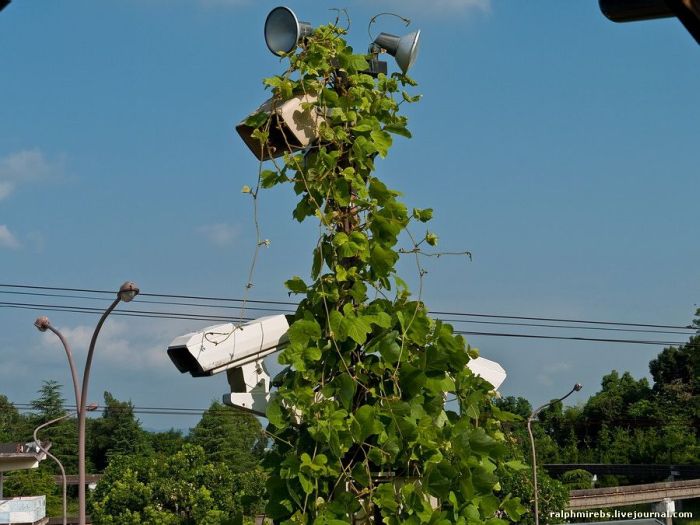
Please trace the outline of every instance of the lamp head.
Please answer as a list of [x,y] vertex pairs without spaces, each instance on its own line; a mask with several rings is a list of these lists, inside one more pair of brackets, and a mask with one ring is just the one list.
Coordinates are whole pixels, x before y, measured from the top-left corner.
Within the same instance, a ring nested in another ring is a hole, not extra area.
[[11,0],[0,0],[0,11],[1,11],[10,4]]
[[117,295],[120,300],[124,302],[130,302],[140,291],[137,285],[130,281],[128,281],[122,284]]
[[581,390],[582,390],[583,386],[582,384],[578,383],[576,383],[573,388],[573,390],[577,392]]
[[50,322],[47,316],[40,316],[35,320],[34,325],[40,332],[44,332],[49,328],[50,324]]
[[313,30],[311,25],[307,22],[299,21],[294,12],[290,9],[284,6],[280,6],[273,9],[267,16],[264,27],[264,35],[266,43],[271,52],[276,55],[281,55],[286,54],[294,50],[301,39],[311,34]]
[[384,50],[395,58],[398,65],[405,75],[414,63],[418,53],[419,46],[420,30],[419,30],[400,37],[386,33],[380,33],[373,42],[373,46]]

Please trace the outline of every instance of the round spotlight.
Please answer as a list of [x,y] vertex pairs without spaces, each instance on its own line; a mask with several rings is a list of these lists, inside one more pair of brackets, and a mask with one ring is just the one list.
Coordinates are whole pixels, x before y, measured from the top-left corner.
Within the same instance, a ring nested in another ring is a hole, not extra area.
[[290,9],[286,7],[281,6],[273,9],[268,15],[265,22],[264,31],[264,35],[266,43],[271,52],[276,55],[281,55],[286,54],[295,49],[298,43],[302,38],[311,34],[312,30],[312,26],[306,22],[299,21],[294,12]]
[[380,33],[374,41],[374,44],[394,57],[401,70],[405,73],[411,68],[415,61],[418,53],[419,45],[420,30],[419,30],[400,37],[386,33]]

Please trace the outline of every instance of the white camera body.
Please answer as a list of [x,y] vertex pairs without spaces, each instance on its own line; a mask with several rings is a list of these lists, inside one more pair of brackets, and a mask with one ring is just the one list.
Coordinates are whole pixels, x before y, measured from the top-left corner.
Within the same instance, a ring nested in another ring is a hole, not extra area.
[[476,375],[487,381],[497,390],[505,380],[507,375],[505,369],[498,363],[482,357],[479,357],[472,359],[467,363],[467,367]]
[[170,344],[167,351],[170,358],[181,373],[189,372],[193,377],[208,376],[262,360],[266,356],[279,350],[288,343],[287,334],[289,324],[285,315],[275,315],[260,318],[242,325],[228,323],[211,326],[199,331],[189,333],[176,338]]
[[[288,344],[287,332],[290,326],[286,315],[274,315],[259,318],[242,325],[228,323],[212,326],[177,337],[170,344],[167,351],[170,358],[181,373],[189,373],[194,377],[209,376],[226,371],[231,392],[223,395],[223,404],[244,408],[263,416],[270,397],[270,377],[263,360],[267,356],[280,350]],[[506,378],[506,373],[501,364],[481,357],[469,361],[467,365],[473,373],[488,381],[496,391]]]

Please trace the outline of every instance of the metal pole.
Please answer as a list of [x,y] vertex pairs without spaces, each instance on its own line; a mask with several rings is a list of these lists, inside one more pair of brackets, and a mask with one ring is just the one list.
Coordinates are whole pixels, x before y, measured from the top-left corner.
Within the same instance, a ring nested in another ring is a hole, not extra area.
[[533,411],[528,419],[527,424],[528,432],[531,444],[532,460],[533,485],[534,503],[535,525],[539,525],[538,489],[537,478],[537,469],[536,450],[534,438],[531,427],[531,424],[535,419],[541,410],[555,403],[562,401],[574,392],[582,390],[582,384],[577,383],[566,395],[558,399],[550,401]]
[[78,451],[79,485],[78,489],[79,501],[79,525],[86,525],[86,492],[85,488],[86,474],[85,462],[86,434],[86,405],[84,401],[88,395],[88,391],[89,377],[96,340],[102,326],[107,317],[111,313],[121,300],[121,293],[117,297],[100,318],[93,334],[87,356],[83,375],[82,388],[80,396],[80,404],[78,414],[78,443],[79,447]]
[[65,338],[59,331],[49,324],[47,322],[46,328],[54,333],[60,340],[63,345],[68,361],[71,373],[71,378],[73,383],[76,406],[76,411],[79,410],[81,402],[78,384],[79,384],[75,365],[70,346],[68,342]]
[[64,467],[60,461],[46,449],[37,437],[38,431],[66,418],[74,414],[69,413],[45,423],[39,426],[34,430],[33,435],[34,440],[40,450],[57,463],[61,472],[62,480],[63,514],[63,525],[67,525],[67,481]]

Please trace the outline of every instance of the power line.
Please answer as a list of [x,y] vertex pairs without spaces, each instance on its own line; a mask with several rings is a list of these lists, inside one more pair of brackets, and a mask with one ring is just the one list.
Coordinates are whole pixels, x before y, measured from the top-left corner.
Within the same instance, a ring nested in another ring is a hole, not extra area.
[[[649,328],[663,328],[679,330],[689,330],[694,331],[698,329],[692,326],[673,325],[650,323],[641,323],[621,322],[605,320],[601,321],[563,318],[528,316],[442,311],[435,310],[430,312],[436,315],[447,315],[504,319],[555,322],[564,322],[580,324],[592,324]],[[187,299],[203,301],[214,301],[244,303],[242,302],[270,305],[292,306],[296,307],[297,303],[289,301],[255,300],[246,300],[238,298],[156,293],[141,293],[138,297],[154,297],[176,299]],[[48,286],[27,285],[0,283],[0,288],[27,289],[72,292],[115,295],[114,290],[105,290]],[[205,305],[183,304],[187,306],[205,306]],[[207,305],[213,307],[223,307],[223,305]],[[141,302],[146,302],[142,299],[136,299]],[[175,304],[166,302],[163,304]]]
[[[130,412],[135,414],[152,415],[183,415],[200,416],[207,412],[211,414],[218,415],[250,416],[250,413],[233,407],[224,406],[215,409],[168,407],[140,407],[136,406],[126,407],[108,407],[99,405],[95,412],[106,409],[116,413],[120,413]],[[18,412],[35,414],[41,411],[29,403],[10,403]],[[70,412],[76,410],[75,405],[63,405],[63,409]],[[0,412],[12,410],[12,407],[1,407]]]
[[[633,328],[620,328],[568,325],[558,325],[538,323],[530,323],[465,319],[441,319],[442,322],[513,326],[518,326],[542,328],[608,331],[636,333],[650,333],[686,335],[688,332],[663,330],[652,330]],[[225,309],[240,309],[241,306],[235,305],[202,304],[193,302],[161,301],[138,299],[138,304],[153,304],[212,309],[218,308]],[[49,297],[101,301],[108,300],[104,298],[81,295],[72,295],[48,293],[8,291],[0,290],[0,294],[7,294],[28,296]],[[201,320],[210,320],[231,319],[228,317],[215,317],[193,314],[172,313],[158,315],[184,315]],[[280,310],[279,308],[247,307],[245,310],[280,313],[294,313],[290,310]],[[47,305],[46,308],[53,308],[55,312],[59,308],[72,308],[72,305]],[[22,306],[36,306],[30,304],[22,303],[7,303]],[[101,313],[101,310],[95,309],[93,313]]]
[[[488,332],[455,330],[455,333],[466,335],[473,335],[491,337],[502,337],[577,341],[600,342],[615,344],[636,344],[670,346],[679,346],[687,344],[687,341],[670,341],[630,339],[599,338],[576,336],[557,336],[537,334],[530,334],[499,332]],[[179,320],[191,320],[227,323],[233,320],[248,321],[252,318],[233,318],[229,316],[199,315],[180,312],[169,312],[146,310],[118,310],[111,314],[129,317],[155,318]],[[103,311],[99,308],[59,305],[30,303],[0,302],[0,308],[20,309],[44,311],[56,311],[72,313],[100,315]],[[476,323],[478,321],[463,321]]]
[[525,334],[504,333],[486,332],[464,331],[455,331],[455,333],[466,335],[489,336],[503,337],[526,338],[540,339],[561,340],[600,342],[613,343],[636,344],[674,346],[678,346],[686,344],[686,342],[656,341],[629,339],[612,339],[568,336],[556,336]]

